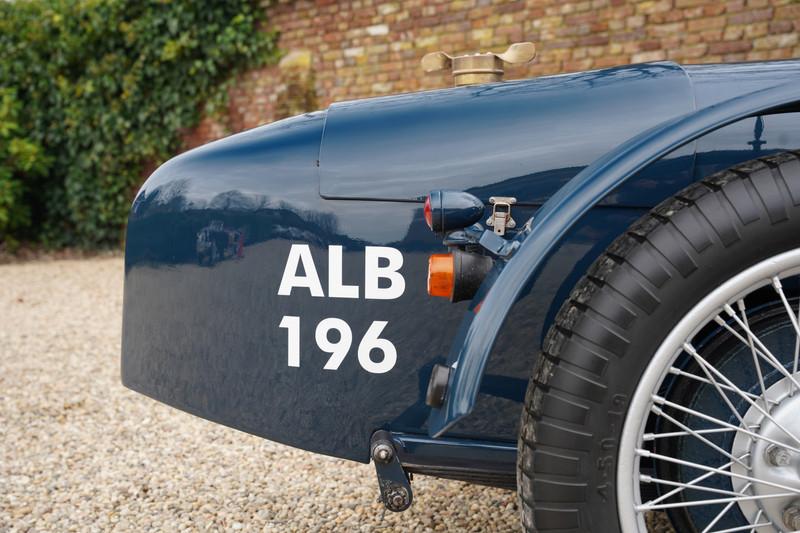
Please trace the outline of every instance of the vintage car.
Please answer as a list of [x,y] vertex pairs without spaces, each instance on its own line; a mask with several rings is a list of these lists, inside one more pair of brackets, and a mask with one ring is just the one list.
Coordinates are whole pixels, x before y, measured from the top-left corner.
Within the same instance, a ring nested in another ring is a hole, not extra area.
[[[380,498],[388,509],[400,512],[412,504],[411,473],[516,489],[525,530],[543,532],[645,532],[654,516],[681,531],[792,531],[800,529],[800,157],[800,60],[685,66],[662,62],[506,82],[499,79],[503,63],[531,59],[531,44],[519,44],[503,55],[427,56],[426,69],[453,68],[454,88],[351,101],[234,135],[176,156],[149,177],[133,203],[127,230],[122,365],[123,385],[184,411],[261,437],[323,454],[376,465]],[[211,225],[240,231],[244,253],[222,254],[198,266],[198,234]]]

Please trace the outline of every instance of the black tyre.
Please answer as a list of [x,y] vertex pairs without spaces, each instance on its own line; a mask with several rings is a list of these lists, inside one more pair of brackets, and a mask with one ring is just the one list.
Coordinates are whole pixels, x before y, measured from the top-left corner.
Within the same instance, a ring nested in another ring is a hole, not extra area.
[[614,532],[675,531],[792,531],[800,528],[800,395],[798,353],[800,346],[800,153],[788,152],[741,164],[693,185],[653,209],[613,243],[574,288],[547,335],[527,390],[519,437],[518,486],[524,529],[541,532]]

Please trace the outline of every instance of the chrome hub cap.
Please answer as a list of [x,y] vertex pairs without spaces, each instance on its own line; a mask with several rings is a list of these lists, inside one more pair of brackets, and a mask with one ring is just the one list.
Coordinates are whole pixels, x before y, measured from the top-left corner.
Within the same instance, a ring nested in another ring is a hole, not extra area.
[[649,362],[629,402],[622,431],[617,462],[617,504],[623,533],[645,533],[654,513],[666,513],[677,531],[694,530],[703,533],[800,531],[800,248],[755,264],[713,290],[695,306],[673,327]]

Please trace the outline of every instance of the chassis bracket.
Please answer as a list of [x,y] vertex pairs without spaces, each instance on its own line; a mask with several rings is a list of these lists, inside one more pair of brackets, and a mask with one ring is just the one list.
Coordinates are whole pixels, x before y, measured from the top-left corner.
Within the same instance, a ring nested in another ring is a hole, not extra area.
[[370,450],[370,455],[375,465],[380,492],[379,500],[389,510],[395,512],[402,512],[409,508],[413,500],[413,495],[410,483],[410,478],[401,465],[390,432],[383,430],[379,430],[374,433],[371,439]]

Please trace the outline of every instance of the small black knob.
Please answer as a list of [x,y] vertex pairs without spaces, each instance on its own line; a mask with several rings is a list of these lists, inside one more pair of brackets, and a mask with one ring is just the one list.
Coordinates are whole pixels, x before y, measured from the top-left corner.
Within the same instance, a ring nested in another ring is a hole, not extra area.
[[434,408],[439,408],[444,405],[445,396],[447,391],[449,380],[450,368],[444,365],[436,364],[432,370],[426,394],[426,404]]

